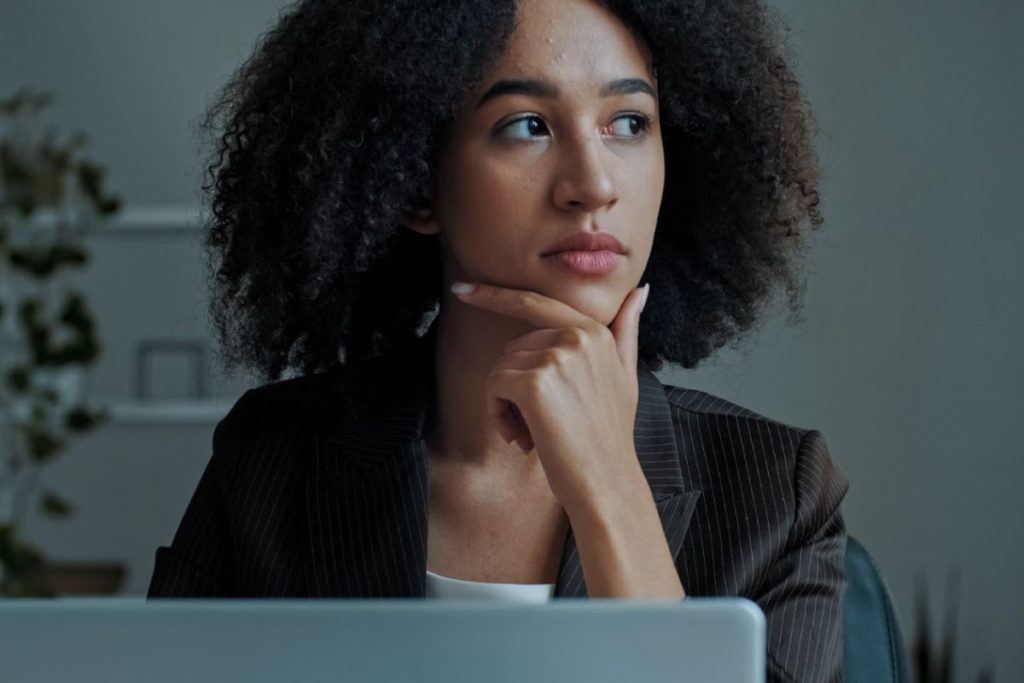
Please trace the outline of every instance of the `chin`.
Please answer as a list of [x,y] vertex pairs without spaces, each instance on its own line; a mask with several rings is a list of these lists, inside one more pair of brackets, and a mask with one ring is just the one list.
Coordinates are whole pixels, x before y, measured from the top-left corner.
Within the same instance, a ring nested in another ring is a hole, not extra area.
[[562,301],[577,310],[607,326],[617,315],[620,307],[628,293],[622,291],[607,284],[603,285],[597,282],[580,285],[572,284],[563,286],[563,291],[552,296]]

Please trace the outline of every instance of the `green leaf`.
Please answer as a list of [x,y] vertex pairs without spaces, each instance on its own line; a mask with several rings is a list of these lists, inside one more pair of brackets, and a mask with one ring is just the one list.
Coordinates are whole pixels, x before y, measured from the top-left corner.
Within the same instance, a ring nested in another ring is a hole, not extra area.
[[28,389],[30,385],[30,375],[28,367],[21,365],[12,367],[8,372],[6,380],[13,393],[20,395],[24,394]]
[[85,432],[93,429],[107,422],[111,419],[111,413],[107,408],[101,407],[92,412],[83,404],[79,404],[70,409],[65,415],[64,425],[67,430],[73,432]]
[[67,517],[74,513],[74,507],[65,499],[55,492],[47,490],[42,492],[40,501],[41,511],[45,514],[52,517]]
[[6,569],[16,574],[28,571],[40,567],[43,561],[43,555],[35,548],[18,537],[17,531],[13,525],[5,523],[0,523],[0,561]]
[[43,570],[45,566],[45,558],[39,550],[19,538],[13,525],[0,523],[0,565],[3,569],[3,576],[0,582],[0,595],[10,597],[53,597],[57,592],[49,582]]
[[21,423],[19,429],[25,442],[28,453],[31,459],[37,463],[42,464],[54,458],[65,446],[65,442],[56,435],[51,433],[43,426]]
[[80,247],[56,244],[47,246],[16,248],[10,250],[8,258],[12,268],[23,272],[37,280],[43,280],[52,276],[54,272],[63,266],[80,266],[86,263],[88,259],[86,252]]

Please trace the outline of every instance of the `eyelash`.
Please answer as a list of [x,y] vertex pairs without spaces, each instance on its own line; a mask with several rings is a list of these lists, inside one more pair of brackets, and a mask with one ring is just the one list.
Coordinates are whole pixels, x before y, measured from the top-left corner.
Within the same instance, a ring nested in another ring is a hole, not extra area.
[[[653,116],[642,112],[632,112],[616,117],[615,121],[622,118],[634,118],[642,121],[641,130],[636,136],[627,136],[623,139],[630,139],[635,140],[644,137],[649,131],[653,123]],[[502,133],[508,128],[518,123],[534,119],[540,119],[540,115],[528,115],[510,121],[499,127],[496,133],[499,137],[505,137]],[[514,137],[509,139],[516,140]]]

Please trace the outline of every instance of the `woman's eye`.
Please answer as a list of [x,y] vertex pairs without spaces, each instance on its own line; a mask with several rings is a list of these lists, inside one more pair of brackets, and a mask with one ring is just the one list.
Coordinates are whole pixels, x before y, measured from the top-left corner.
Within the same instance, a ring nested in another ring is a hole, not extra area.
[[[648,116],[643,114],[629,114],[616,119],[615,122],[623,121],[628,122],[632,121],[631,125],[626,127],[628,131],[633,131],[625,133],[623,137],[638,137],[649,129],[650,125],[650,120]],[[633,132],[634,125],[637,128]]]
[[519,137],[506,135],[506,131],[515,130],[527,133],[527,137],[532,132],[537,132],[538,126],[535,125],[531,126],[530,123],[536,122],[545,128],[542,120],[537,116],[527,116],[512,121],[500,128],[499,133],[506,137]]
[[[615,137],[639,137],[650,128],[650,117],[643,114],[626,114],[615,119],[615,123],[623,122],[627,124],[619,128],[619,132],[615,133]],[[540,130],[546,130],[546,125],[539,116],[531,115],[514,120],[501,127],[498,132],[501,136],[516,138],[520,136],[508,135],[506,131],[515,130],[526,134],[526,140],[530,137],[532,133],[536,133]]]

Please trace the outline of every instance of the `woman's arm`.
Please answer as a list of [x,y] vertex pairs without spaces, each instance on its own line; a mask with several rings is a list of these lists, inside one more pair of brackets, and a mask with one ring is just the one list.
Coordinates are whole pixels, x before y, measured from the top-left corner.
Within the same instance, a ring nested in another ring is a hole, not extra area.
[[799,445],[794,478],[796,511],[788,540],[756,599],[767,618],[768,653],[768,681],[782,683],[838,682],[842,680],[842,599],[845,586],[844,562],[847,533],[839,505],[849,488],[848,481],[831,458],[823,435],[818,430],[808,430]]
[[218,423],[213,435],[213,451],[178,527],[170,546],[159,546],[156,552],[154,569],[146,599],[166,597],[225,597],[234,594],[231,546],[225,510],[222,484],[224,480],[226,459],[237,445],[237,435],[241,433],[238,416],[246,399],[244,394],[225,418]]
[[159,546],[156,551],[154,569],[146,599],[165,597],[211,597],[228,595],[226,571],[229,562],[227,538],[215,468],[216,453],[207,465],[181,521],[170,546]]

